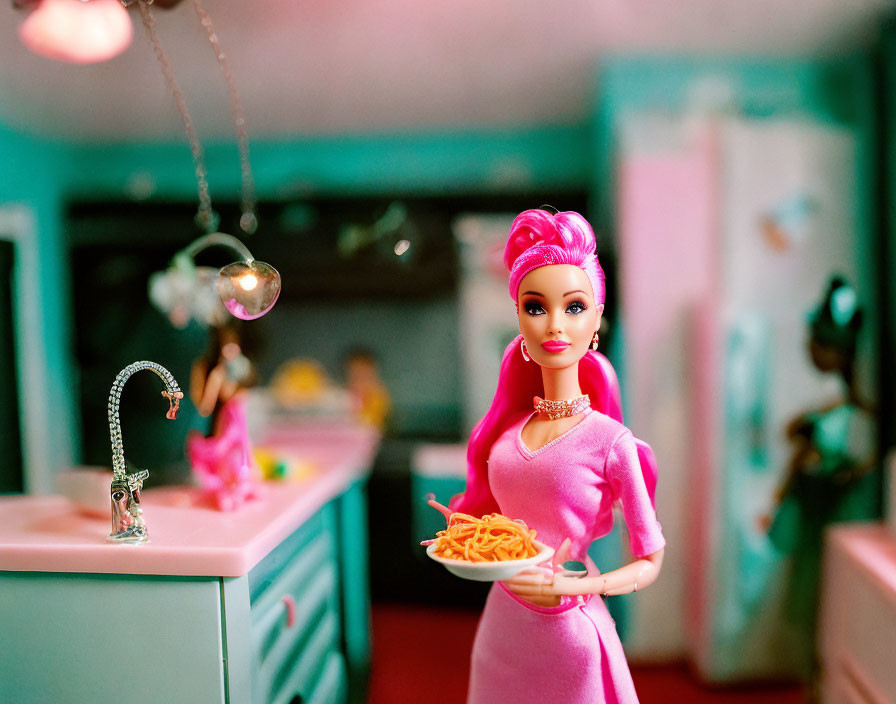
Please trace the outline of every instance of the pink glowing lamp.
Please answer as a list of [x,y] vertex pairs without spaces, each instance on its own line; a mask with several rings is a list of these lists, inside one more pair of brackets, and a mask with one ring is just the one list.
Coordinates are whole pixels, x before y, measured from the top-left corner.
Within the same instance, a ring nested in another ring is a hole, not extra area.
[[36,3],[29,0],[16,0],[15,5],[25,8],[35,6],[19,27],[19,36],[23,44],[34,53],[52,59],[79,64],[95,63],[111,59],[124,51],[130,45],[133,34],[133,26],[126,10],[118,0],[40,0]]

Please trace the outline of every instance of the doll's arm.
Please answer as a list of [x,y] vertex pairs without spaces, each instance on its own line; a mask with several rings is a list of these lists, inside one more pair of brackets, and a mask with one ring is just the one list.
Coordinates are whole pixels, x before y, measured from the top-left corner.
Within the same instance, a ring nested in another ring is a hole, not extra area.
[[510,591],[540,606],[557,606],[562,596],[577,596],[590,595],[613,596],[641,590],[653,583],[658,576],[662,565],[664,549],[660,549],[652,554],[639,558],[624,566],[613,571],[592,576],[577,577],[563,571],[551,574],[548,570],[528,570],[504,582]]
[[204,380],[199,380],[196,386],[190,388],[196,388],[198,400],[194,402],[200,415],[206,417],[212,414],[222,392],[222,388],[226,380],[226,370],[222,364],[217,364],[208,372]]
[[583,583],[577,591],[573,591],[570,595],[598,594],[606,596],[612,596],[624,594],[641,590],[652,584],[657,578],[661,569],[664,553],[664,547],[652,554],[639,558],[618,569],[591,577],[579,578],[569,577],[561,573],[561,589],[566,581]]
[[202,399],[209,370],[207,364],[203,358],[195,360],[191,368],[190,385],[189,391],[190,393],[190,398],[193,404],[198,407]]

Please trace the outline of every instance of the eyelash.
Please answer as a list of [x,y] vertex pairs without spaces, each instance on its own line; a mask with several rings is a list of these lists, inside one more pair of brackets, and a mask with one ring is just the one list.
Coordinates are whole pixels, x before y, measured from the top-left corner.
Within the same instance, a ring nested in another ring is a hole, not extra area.
[[[544,314],[545,312],[543,306],[537,301],[529,301],[524,304],[524,309],[526,313],[532,316]],[[567,305],[566,312],[575,315],[579,315],[588,309],[584,302],[576,300]],[[572,308],[577,308],[578,310],[573,311]]]

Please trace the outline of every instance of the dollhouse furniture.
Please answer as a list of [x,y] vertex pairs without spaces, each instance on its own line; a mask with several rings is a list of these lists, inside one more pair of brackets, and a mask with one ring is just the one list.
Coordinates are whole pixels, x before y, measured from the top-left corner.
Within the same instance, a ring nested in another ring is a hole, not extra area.
[[896,650],[896,535],[883,524],[860,523],[833,527],[827,532],[819,645],[822,663],[822,700],[824,704],[896,704],[896,671],[893,654]]
[[[779,645],[788,639],[783,595],[787,571],[761,528],[792,452],[782,428],[794,417],[830,394],[806,352],[805,319],[832,273],[838,272],[864,287],[868,280],[857,275],[862,246],[855,202],[856,140],[849,128],[797,118],[754,119],[736,114],[705,116],[644,111],[627,115],[618,128],[618,220],[620,303],[624,311],[626,420],[636,436],[646,438],[661,461],[656,500],[668,544],[684,546],[681,561],[666,560],[661,588],[638,596],[625,649],[631,658],[667,659],[685,650],[703,680],[716,683],[797,677],[811,654]],[[680,613],[669,613],[668,603],[688,604]],[[859,299],[868,300],[866,288],[859,289]]]
[[[175,487],[145,490],[142,501],[152,542],[142,545],[108,544],[109,520],[85,515],[65,496],[0,496],[0,629],[4,634],[4,655],[0,660],[0,700],[22,702],[95,702],[125,699],[143,702],[297,702],[323,704],[362,700],[369,659],[369,604],[365,484],[376,443],[369,438],[334,438],[321,433],[311,454],[318,470],[292,482],[264,484],[264,496],[229,514],[203,505],[194,489]],[[293,442],[307,455],[308,444],[287,439],[285,432],[280,438],[281,447]]]

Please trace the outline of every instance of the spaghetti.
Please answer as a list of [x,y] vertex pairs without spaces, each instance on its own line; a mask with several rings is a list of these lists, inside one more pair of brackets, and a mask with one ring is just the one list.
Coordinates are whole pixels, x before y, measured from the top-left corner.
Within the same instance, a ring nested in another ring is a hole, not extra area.
[[492,562],[525,559],[539,554],[539,548],[533,543],[537,532],[529,529],[523,521],[511,519],[499,513],[488,514],[479,519],[465,513],[450,513],[447,528],[438,532],[435,539],[423,544],[435,543],[434,554],[439,557],[476,562]]

